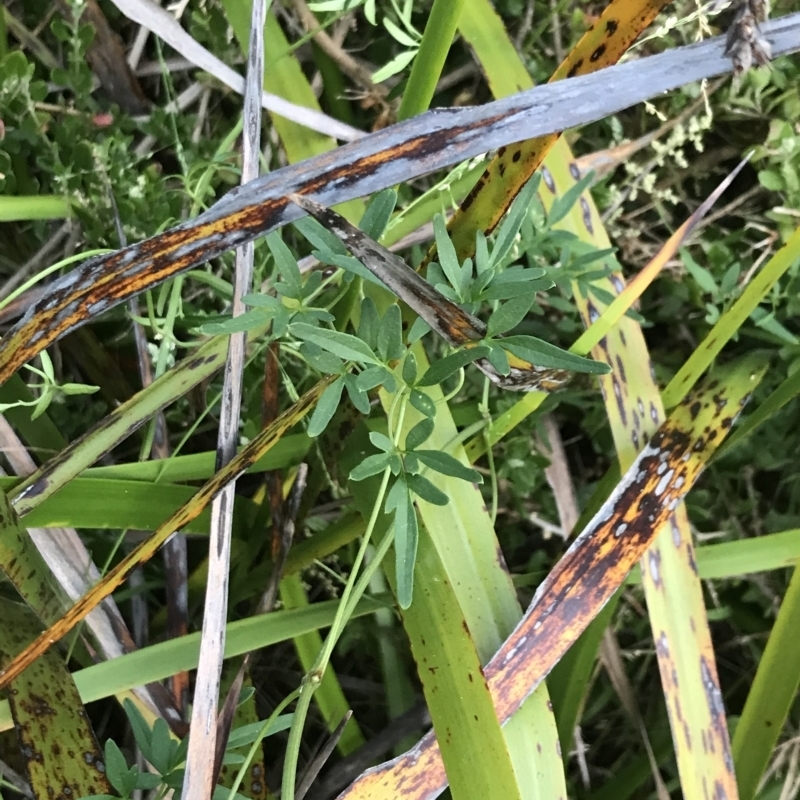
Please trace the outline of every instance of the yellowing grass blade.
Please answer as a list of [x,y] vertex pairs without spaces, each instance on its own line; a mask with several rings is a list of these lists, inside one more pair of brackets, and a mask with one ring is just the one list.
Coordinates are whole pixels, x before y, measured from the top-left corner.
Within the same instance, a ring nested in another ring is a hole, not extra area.
[[[505,723],[538,685],[624,581],[631,568],[652,543],[726,435],[744,404],[762,377],[764,368],[753,359],[746,359],[736,365],[716,371],[671,414],[626,473],[619,485],[539,588],[524,618],[484,670],[494,701],[497,717]],[[446,777],[435,737],[429,733],[411,750],[395,760],[366,772],[339,796],[339,800],[387,800],[400,796],[407,800],[432,800],[446,787]],[[722,706],[712,690],[706,699],[716,725]],[[705,677],[704,664],[697,663],[697,670]]]
[[[478,231],[488,232],[494,229],[518,193],[540,165],[561,133],[552,133],[513,145],[501,147],[448,225],[456,251],[462,259],[473,254],[475,246],[475,236]],[[613,0],[552,75],[549,82],[590,73],[616,63],[640,34],[670,0]],[[426,260],[432,260],[435,246],[430,251]]]
[[[12,682],[8,696],[20,750],[35,798],[66,797],[80,798],[91,795],[109,795],[112,790],[106,774],[103,754],[98,744],[72,676],[60,654],[53,652],[45,655]],[[4,665],[34,636],[41,631],[41,623],[31,609],[24,605],[0,597],[0,662]]]
[[53,644],[66,634],[105,598],[118,588],[132,569],[148,560],[172,534],[200,514],[207,504],[232,480],[238,477],[275,444],[283,434],[297,423],[312,409],[327,386],[334,381],[330,375],[318,383],[265,429],[244,448],[221,470],[214,475],[194,496],[177,511],[146,540],[133,550],[92,589],[73,605],[61,619],[38,637],[0,673],[0,688],[5,687]]
[[[657,563],[658,584],[643,580],[654,641],[667,642],[669,646],[657,648],[663,688],[671,712],[672,734],[684,796],[702,796],[705,788],[712,785],[729,798],[735,797],[736,785],[725,753],[730,749],[723,715],[713,717],[702,695],[718,692],[716,668],[700,585],[694,568],[695,560],[691,533],[685,509],[680,505],[642,563],[645,576]],[[614,372],[599,379],[621,469],[626,470],[664,417],[664,410],[651,369],[649,355],[639,324],[624,316],[597,343],[593,355],[611,366]],[[488,0],[470,0],[460,25],[463,34],[475,50],[496,96],[517,91],[520,86],[530,85],[530,79]],[[604,619],[592,625],[552,676],[552,694],[564,750],[569,748],[605,623],[610,614],[604,612]],[[544,187],[539,194],[548,210],[554,201],[573,186],[580,173],[563,138],[556,142],[541,168]],[[609,241],[589,192],[584,192],[560,226],[600,249],[609,248]],[[626,287],[620,270],[593,285],[598,288],[575,286],[575,299],[587,328],[601,317],[609,296],[619,295]],[[516,407],[522,412],[539,400],[537,395],[528,395]],[[707,741],[708,747],[697,748],[696,741]],[[696,668],[701,662],[706,666],[702,674]],[[682,693],[692,700],[682,703]],[[513,426],[513,417],[502,421]],[[613,258],[605,264],[614,269]]]
[[640,270],[602,313],[573,345],[570,350],[577,354],[586,354],[601,341],[640,297],[669,261],[687,241],[697,226],[747,163],[748,158],[739,163],[705,200],[673,234],[644,268]]

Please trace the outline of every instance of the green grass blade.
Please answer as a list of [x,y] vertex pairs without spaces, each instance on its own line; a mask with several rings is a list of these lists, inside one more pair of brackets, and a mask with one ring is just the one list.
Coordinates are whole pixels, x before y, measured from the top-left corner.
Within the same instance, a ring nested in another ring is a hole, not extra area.
[[747,286],[741,296],[720,318],[710,332],[678,372],[664,391],[662,397],[665,407],[670,408],[678,403],[689,388],[693,385],[721,351],[724,346],[740,329],[776,282],[800,259],[800,228],[797,228],[782,248],[772,257]]
[[[194,496],[196,488],[163,482],[125,481],[109,479],[76,478],[24,516],[24,525],[31,527],[70,527],[82,529],[117,529],[134,528],[142,530],[155,530],[181,506]],[[236,507],[240,525],[255,515],[256,509],[251,499],[236,497]],[[208,533],[209,518],[207,510],[188,523],[184,530],[188,533]],[[12,479],[0,479],[0,487],[6,481]],[[86,497],[91,497],[93,502],[87,503]]]
[[766,646],[733,738],[732,751],[741,800],[752,800],[756,793],[757,786],[768,764],[794,701],[800,684],[800,569],[795,568],[794,572]]
[[428,110],[454,36],[465,0],[434,0],[426,23],[421,45],[412,65],[411,71],[398,113],[398,120],[402,120],[415,116]]
[[[423,524],[415,569],[416,575],[413,605],[402,616],[409,637],[440,747],[453,797],[476,797],[499,800],[519,800],[530,795],[531,787],[523,783],[522,776],[515,773],[504,733],[495,713],[492,698],[481,673],[481,661],[468,625],[434,542]],[[390,567],[387,571],[391,581],[394,572]]]
[[[508,574],[497,558],[498,544],[484,501],[475,487],[463,480],[428,474],[429,479],[451,499],[447,506],[438,506],[419,500],[417,506],[424,525],[429,532],[454,591],[482,662],[487,662],[519,620],[521,611]],[[506,740],[522,797],[552,797],[566,793],[565,780],[560,761],[555,762],[549,755],[557,749],[557,733],[546,690],[542,688],[531,697],[522,710],[504,729]],[[426,390],[437,405],[434,432],[425,447],[448,452],[466,464],[466,457],[461,447],[451,445],[457,438],[457,428],[438,388]],[[418,344],[414,350],[420,374],[427,368],[428,362],[423,350]],[[409,408],[406,421],[407,429],[419,421],[420,417]]]
[[[201,480],[211,477],[214,471],[215,454],[211,451],[182,456],[177,456],[167,459],[155,459],[145,462],[123,463],[89,468],[81,474],[86,478],[103,478],[154,483],[158,480],[168,483]],[[269,453],[252,466],[248,473],[262,472],[296,465],[301,462],[308,452],[312,441],[304,432],[286,435]]]
[[[480,650],[487,638],[487,630],[495,624],[492,613],[485,613],[483,620],[470,619],[473,609],[464,612],[461,600],[466,593],[467,578],[480,599],[485,599],[485,588],[475,576],[475,569],[459,572],[457,565],[451,565],[452,573],[445,568],[450,552],[442,554],[433,542],[433,532],[427,530],[422,517],[420,542],[414,569],[414,598],[410,607],[402,612],[403,625],[407,633],[436,731],[442,738],[442,756],[428,761],[429,769],[422,769],[412,777],[415,792],[432,798],[450,781],[469,797],[468,786],[478,786],[491,797],[519,797],[522,776],[516,772],[509,757],[508,730],[502,731],[483,680],[476,680],[483,660]],[[370,516],[380,479],[375,477],[358,483],[353,496],[354,503],[364,519]],[[370,446],[363,427],[352,438],[342,466],[345,472],[358,463]],[[376,797],[396,797],[409,789],[399,774],[388,784],[382,784]],[[381,515],[376,526],[376,536],[392,535],[389,516]],[[396,591],[396,576],[391,557],[384,562],[384,570],[389,582]],[[463,544],[463,520],[459,521],[455,513],[456,528],[452,531]],[[471,560],[469,554],[465,554],[464,562]]]
[[[196,632],[144,648],[109,661],[91,666],[74,673],[74,679],[84,704],[123,692],[137,686],[163,680],[177,672],[190,670],[196,667],[199,655],[200,633]],[[225,658],[229,658],[278,643],[330,625],[334,618],[338,607],[338,601],[324,601],[302,609],[278,611],[233,622],[228,625],[226,635]],[[380,600],[363,598],[354,611],[353,618],[362,617],[384,607]],[[0,705],[0,731],[7,730],[13,725],[8,705],[4,700]]]

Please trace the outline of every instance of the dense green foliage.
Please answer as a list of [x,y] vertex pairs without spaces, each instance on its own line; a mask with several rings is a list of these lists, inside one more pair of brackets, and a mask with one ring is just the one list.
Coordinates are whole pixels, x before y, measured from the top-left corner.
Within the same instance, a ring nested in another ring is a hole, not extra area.
[[[360,499],[378,494],[395,526],[396,569],[388,578],[402,608],[409,606],[420,530],[414,502],[454,502],[428,479],[433,472],[479,484],[523,607],[566,548],[559,508],[547,475],[553,430],[559,431],[580,512],[617,462],[603,400],[590,377],[579,377],[549,399],[471,468],[429,444],[439,398],[426,390],[440,384],[464,443],[520,399],[491,385],[471,361],[484,356],[502,374],[511,355],[552,359],[544,366],[591,371],[567,350],[583,329],[574,290],[607,273],[603,252],[556,228],[589,182],[625,273],[638,271],[745,154],[752,158],[715,210],[629,314],[642,324],[659,386],[665,386],[768,259],[789,239],[800,217],[800,61],[795,55],[709,87],[692,86],[566,135],[581,164],[597,171],[548,211],[536,200],[537,178],[494,238],[466,265],[448,252],[442,216],[465,194],[456,177],[434,175],[377,195],[354,220],[373,238],[413,220],[433,222],[440,251],[428,280],[490,327],[483,347],[455,351],[406,312],[322,226],[307,219],[256,242],[254,288],[246,317],[231,321],[233,253],[142,297],[138,320],[145,328],[153,373],[157,378],[210,336],[272,325],[270,333],[250,343],[244,377],[241,444],[251,441],[270,418],[261,393],[270,343],[280,342],[281,411],[324,375],[338,375],[304,428],[303,452],[287,456],[277,486],[293,475],[301,457],[311,465],[311,480],[300,504],[295,541],[309,550],[286,575],[302,574],[299,605],[339,597],[359,555]],[[0,279],[11,283],[3,296],[63,256],[141,240],[199,213],[239,182],[241,99],[204,73],[176,68],[172,52],[150,36],[138,80],[151,106],[149,114],[130,114],[107,87],[96,87],[88,53],[96,37],[79,0],[61,5],[7,2],[0,49]],[[352,90],[333,58],[306,38],[295,5],[277,3],[276,15],[325,112],[364,130],[393,122],[431,7],[431,2],[311,3],[327,31],[356,18],[344,41],[389,92]],[[798,390],[790,389],[791,401],[712,464],[686,502],[699,545],[732,542],[800,528]],[[142,387],[129,308],[122,305],[54,348],[25,377],[39,424],[73,442]],[[405,711],[413,723],[378,756],[392,755],[425,730],[415,704],[422,693],[401,617],[386,610],[349,621],[332,656],[335,674],[364,737],[386,729]],[[642,737],[607,671],[595,670],[579,720],[583,749],[564,754],[571,795],[591,797],[650,797],[653,787]],[[791,574],[784,568],[704,582],[725,706],[735,726]],[[723,360],[755,354],[772,365],[752,401],[755,409],[800,368],[800,262],[795,261],[728,344]],[[670,791],[679,792],[652,635],[639,586],[628,585],[612,624],[644,725]],[[536,83],[544,81],[592,21],[583,3],[498,0],[494,2]],[[254,614],[270,570],[270,478],[260,472],[240,479],[232,565],[231,619]],[[222,378],[218,373],[165,409],[168,450],[173,457],[213,451]],[[313,662],[299,636],[272,646],[252,667],[255,706],[262,721],[295,690]],[[112,698],[89,707],[115,789],[151,788],[158,782],[124,770],[134,749],[126,716]],[[726,19],[703,17],[696,3],[679,2],[634,49],[638,56],[723,31]],[[475,104],[491,97],[468,48],[456,38],[432,105]],[[222,3],[191,2],[181,22],[189,33],[227,64],[243,62]],[[164,638],[166,619],[164,566],[156,560],[145,566],[141,582],[115,597],[127,616],[132,594],[144,600],[152,642]],[[776,767],[759,797],[777,798],[784,780],[795,780],[800,710],[795,702],[774,759]],[[198,629],[207,563],[206,537],[188,541],[190,628]],[[96,563],[113,562],[126,534],[100,522],[80,531]],[[147,460],[155,430],[146,425],[104,457],[103,468]],[[301,752],[304,764],[341,712],[311,712]],[[265,746],[266,784],[278,786],[286,739],[279,725]],[[0,396],[13,424],[33,450],[31,415],[6,385]],[[287,156],[275,127],[267,125],[261,169],[285,165]],[[129,45],[137,30],[112,4],[100,3],[113,29]],[[167,734],[162,722],[150,733],[128,708],[139,747]],[[180,754],[170,750],[157,770],[180,786]],[[177,112],[169,104],[198,80],[200,100]],[[422,260],[432,235],[401,251],[414,266]],[[38,253],[66,218],[72,225],[51,252]],[[387,580],[376,570],[369,592],[383,598]],[[663,133],[637,150],[621,148],[663,127]],[[370,520],[379,547],[389,518]],[[340,270],[300,271],[311,258]],[[266,72],[285,53],[266,52]],[[194,484],[211,472],[170,479]],[[787,0],[772,12],[781,15],[798,7]],[[611,169],[591,156],[608,150]],[[517,350],[498,336],[514,331]],[[53,454],[33,451],[39,465]],[[424,219],[413,217],[420,196]]]

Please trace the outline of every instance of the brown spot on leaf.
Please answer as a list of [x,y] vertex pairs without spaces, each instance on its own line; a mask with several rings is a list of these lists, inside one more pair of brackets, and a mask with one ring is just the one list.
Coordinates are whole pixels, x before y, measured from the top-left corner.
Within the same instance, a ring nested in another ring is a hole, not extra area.
[[574,77],[583,64],[583,59],[579,59],[569,70],[567,73],[568,78]]
[[621,386],[616,376],[613,376],[612,382],[615,396],[621,421],[626,427],[628,422],[627,411],[623,398]]
[[593,63],[600,59],[606,51],[606,44],[602,44],[598,47],[597,47],[590,57],[590,61]]
[[622,381],[627,384],[626,374],[623,362],[620,356],[616,356],[616,361],[618,372]]
[[663,589],[663,583],[661,575],[661,552],[654,548],[647,551],[648,571],[649,576],[655,588],[659,589]]
[[694,548],[690,547],[687,547],[687,553],[688,561],[690,568],[695,575],[699,575],[697,564],[694,555]]
[[706,447],[706,442],[701,436],[695,443],[693,447],[693,451],[699,453],[704,451]]

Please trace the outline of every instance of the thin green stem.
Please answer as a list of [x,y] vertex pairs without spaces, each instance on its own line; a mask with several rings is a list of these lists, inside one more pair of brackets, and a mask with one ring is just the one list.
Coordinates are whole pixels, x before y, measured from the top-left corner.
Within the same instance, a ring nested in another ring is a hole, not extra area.
[[[0,222],[25,221],[68,218],[73,215],[71,205],[68,198],[55,195],[21,195],[9,196],[0,198]],[[81,258],[86,257],[82,253]]]
[[457,395],[461,390],[465,382],[465,370],[462,366],[457,373],[458,379],[456,385],[450,392],[443,397],[443,402],[447,403]]
[[83,261],[97,255],[104,255],[113,252],[113,249],[101,248],[87,251],[71,256],[56,263],[38,273],[20,286],[0,301],[0,310],[4,307],[49,275],[77,261]]
[[384,499],[388,486],[391,470],[387,467],[384,471],[381,483],[365,533],[355,559],[351,573],[351,577],[343,592],[340,606],[320,655],[317,668],[323,672],[329,661],[336,643],[343,629],[346,618],[346,610],[350,601],[360,599],[355,595],[356,577],[366,556],[368,546],[382,508]]
[[393,526],[387,533],[375,549],[373,556],[358,581],[354,589],[349,603],[345,613],[346,617],[351,617],[354,612],[361,597],[368,587],[375,573],[380,566],[384,557],[387,553],[393,542]]
[[[370,580],[392,543],[391,529],[378,546],[374,558],[359,576],[359,572],[366,558],[371,538],[381,512],[392,471],[388,466],[383,472],[381,484],[374,502],[368,523],[351,570],[350,578],[344,588],[338,609],[327,637],[314,665],[308,674],[304,677],[288,740],[283,773],[281,796],[285,800],[294,800],[297,767],[301,737],[313,694],[321,682],[335,646],[344,628],[345,623],[352,615],[355,605],[359,601],[369,585]],[[398,446],[407,405],[407,397],[403,395],[392,440]],[[390,423],[394,406],[388,415]]]
[[318,670],[314,669],[304,677],[300,687],[298,700],[288,739],[282,781],[281,797],[287,800],[294,800],[295,795],[297,768],[301,739],[305,722],[314,692],[321,681]]
[[455,34],[465,0],[434,0],[418,53],[414,60],[406,89],[398,113],[398,120],[404,120],[422,113],[429,108],[451,44]]
[[[281,797],[287,800],[294,800],[298,758],[303,729],[313,695],[322,680],[323,675],[347,618],[352,614],[353,604],[356,603],[368,586],[369,580],[355,580],[366,555],[371,536],[380,514],[391,474],[391,470],[387,467],[384,471],[380,488],[377,495],[368,524],[351,571],[351,575],[344,589],[337,612],[328,635],[312,670],[304,677],[288,740],[282,782]],[[380,558],[375,558],[365,573],[369,577],[380,562]]]
[[292,692],[279,703],[267,719],[252,743],[243,763],[229,791],[228,800],[234,800],[237,792],[242,781],[246,775],[255,756],[261,746],[261,742],[284,709],[292,702],[299,697],[301,689],[299,688]]

